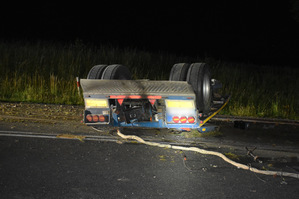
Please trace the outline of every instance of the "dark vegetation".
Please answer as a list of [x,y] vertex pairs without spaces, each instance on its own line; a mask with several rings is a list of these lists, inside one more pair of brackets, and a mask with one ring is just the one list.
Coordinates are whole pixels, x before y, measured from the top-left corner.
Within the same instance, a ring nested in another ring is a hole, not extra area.
[[245,116],[264,117],[293,119],[299,119],[298,110],[299,105],[298,94],[299,83],[298,78],[298,69],[294,67],[282,66],[260,65],[256,65],[248,63],[235,63],[222,60],[217,60],[207,57],[193,57],[179,56],[165,52],[156,53],[152,53],[131,48],[120,48],[113,46],[106,45],[100,46],[95,46],[78,41],[71,43],[41,42],[30,42],[20,41],[8,42],[0,41],[0,101],[18,101],[42,103],[71,104],[78,104],[83,105],[83,101],[82,96],[79,96],[76,85],[76,77],[85,78],[92,66],[99,64],[120,64],[128,66],[133,75],[133,79],[167,80],[172,66],[176,63],[185,62],[189,63],[200,62],[206,62],[212,67],[212,77],[221,81],[224,87],[221,92],[233,94],[228,106],[220,113],[223,114]]

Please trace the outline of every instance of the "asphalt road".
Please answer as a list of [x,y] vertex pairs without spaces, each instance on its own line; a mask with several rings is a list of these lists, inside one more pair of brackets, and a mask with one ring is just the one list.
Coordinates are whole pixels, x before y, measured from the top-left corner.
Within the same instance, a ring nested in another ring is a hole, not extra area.
[[[187,152],[144,145],[133,141],[126,141],[115,135],[115,130],[109,133],[95,131],[79,122],[80,118],[58,117],[55,111],[55,118],[39,117],[32,113],[24,117],[21,112],[15,115],[10,114],[0,115],[0,198],[122,198],[264,198],[298,198],[299,192],[299,180],[295,178],[263,175],[236,168],[218,157],[191,152]],[[139,136],[146,140],[186,146],[194,146],[227,154],[236,161],[260,169],[299,173],[299,144],[298,123],[291,125],[272,123],[262,123],[250,122],[246,129],[235,127],[233,123],[218,121],[220,128],[219,132],[205,136],[172,133],[155,129],[147,130],[127,129],[121,130],[125,134],[131,134]],[[246,154],[245,146],[250,148],[257,147],[254,152],[263,163],[256,162]],[[20,105],[12,107],[11,112],[15,111]],[[83,136],[84,140],[80,141],[77,136]],[[11,109],[5,107],[4,112]],[[34,111],[34,108],[24,109]],[[48,109],[45,113],[51,113]]]
[[136,143],[122,143],[86,140],[82,142],[78,140],[5,136],[0,136],[0,192],[1,198],[298,198],[299,192],[299,180],[294,178],[287,178],[261,175],[248,171],[239,169],[214,156],[203,155],[193,152],[183,152],[175,150],[148,146]]

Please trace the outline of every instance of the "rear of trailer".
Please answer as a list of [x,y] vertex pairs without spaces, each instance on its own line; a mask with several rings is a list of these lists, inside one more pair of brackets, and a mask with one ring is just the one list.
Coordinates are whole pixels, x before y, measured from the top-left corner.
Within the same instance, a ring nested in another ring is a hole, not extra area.
[[87,79],[81,79],[80,83],[83,90],[83,94],[85,105],[84,116],[83,120],[86,125],[94,127],[98,129],[104,129],[107,127],[131,127],[154,128],[164,128],[189,131],[192,129],[197,129],[201,132],[215,129],[212,126],[204,125],[208,120],[219,112],[227,103],[229,97],[214,97],[215,90],[219,88],[219,82],[210,78],[209,68],[204,64],[190,64],[180,63],[173,66],[168,81],[136,80],[131,80],[129,69],[121,65],[98,65],[93,67],[89,73]]

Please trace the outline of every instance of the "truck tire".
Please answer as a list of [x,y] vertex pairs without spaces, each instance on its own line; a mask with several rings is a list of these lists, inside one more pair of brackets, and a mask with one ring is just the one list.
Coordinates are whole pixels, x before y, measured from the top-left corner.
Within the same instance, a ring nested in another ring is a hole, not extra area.
[[187,75],[190,64],[186,63],[176,63],[178,64],[174,64],[171,70],[169,78],[169,81],[186,81],[187,77]]
[[131,80],[131,73],[128,68],[122,65],[116,64],[112,65],[110,65],[106,67],[102,75],[102,79],[112,79],[127,80]]
[[87,79],[101,79],[103,72],[107,66],[108,65],[96,65],[92,67],[89,72],[87,76]]
[[190,65],[187,76],[187,82],[192,85],[194,91],[196,96],[196,104],[198,111],[203,113],[205,114],[209,112],[211,107],[212,101],[212,93],[211,80],[211,76],[210,69],[208,65],[204,63],[194,63]]

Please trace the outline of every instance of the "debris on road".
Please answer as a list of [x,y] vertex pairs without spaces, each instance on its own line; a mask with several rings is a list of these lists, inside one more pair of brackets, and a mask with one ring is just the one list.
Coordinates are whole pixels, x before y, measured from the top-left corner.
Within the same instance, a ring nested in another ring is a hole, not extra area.
[[189,147],[177,146],[169,144],[163,144],[155,142],[146,141],[139,137],[135,135],[125,135],[121,133],[119,129],[117,129],[117,135],[124,139],[132,139],[144,144],[151,146],[155,146],[164,148],[168,148],[178,150],[192,151],[204,154],[217,156],[221,158],[225,161],[232,165],[238,167],[236,168],[252,171],[252,172],[267,175],[286,177],[291,177],[299,179],[299,175],[298,173],[294,173],[279,171],[260,170],[247,165],[242,164],[234,161],[228,158],[223,154],[215,151],[210,151],[196,147]]
[[255,162],[262,163],[262,161],[258,159],[259,157],[253,154],[253,151],[258,147],[253,148],[255,149],[249,150],[248,147],[245,147],[245,148],[247,151],[247,155],[253,158]]

